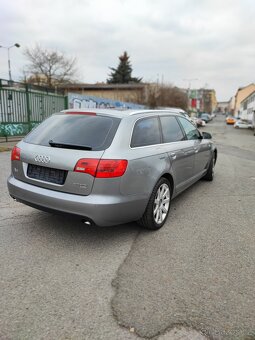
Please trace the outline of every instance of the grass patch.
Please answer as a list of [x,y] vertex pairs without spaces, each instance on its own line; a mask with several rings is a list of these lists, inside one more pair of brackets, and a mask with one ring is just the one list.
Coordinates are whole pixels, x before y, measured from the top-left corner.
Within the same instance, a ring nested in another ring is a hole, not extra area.
[[13,149],[9,147],[4,147],[0,146],[0,152],[10,151]]

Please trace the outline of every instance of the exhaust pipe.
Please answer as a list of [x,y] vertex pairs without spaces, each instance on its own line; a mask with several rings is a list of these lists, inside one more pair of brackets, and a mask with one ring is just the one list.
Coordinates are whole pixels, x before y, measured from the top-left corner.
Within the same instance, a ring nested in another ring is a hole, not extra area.
[[88,220],[84,219],[81,221],[81,222],[89,226],[93,225],[92,224],[92,222]]

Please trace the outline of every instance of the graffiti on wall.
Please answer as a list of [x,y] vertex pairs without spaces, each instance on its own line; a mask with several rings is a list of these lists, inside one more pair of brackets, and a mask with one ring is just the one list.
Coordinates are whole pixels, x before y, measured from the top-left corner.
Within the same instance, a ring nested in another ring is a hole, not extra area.
[[[0,124],[0,136],[22,136],[26,135],[29,131],[29,128],[28,123],[16,123],[18,124],[12,123],[3,123],[5,124]],[[32,129],[38,125],[39,123],[32,122],[30,125]]]
[[[17,136],[25,135],[37,124],[47,117],[66,108],[66,97],[62,95],[50,94],[46,93],[43,91],[32,91],[20,84],[21,87],[16,88],[0,87],[0,137]],[[38,123],[31,123],[36,122]]]
[[70,109],[91,108],[117,108],[138,109],[143,109],[146,107],[145,106],[133,103],[116,101],[109,99],[96,97],[94,96],[81,95],[79,94],[69,93],[68,96],[68,105]]

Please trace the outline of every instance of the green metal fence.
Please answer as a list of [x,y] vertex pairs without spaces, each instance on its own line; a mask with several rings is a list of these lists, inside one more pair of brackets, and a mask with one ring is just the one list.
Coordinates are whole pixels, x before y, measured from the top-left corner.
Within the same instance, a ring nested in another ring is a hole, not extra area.
[[31,89],[28,85],[21,86],[14,88],[8,81],[8,86],[3,86],[0,80],[0,137],[16,136],[27,134],[30,130],[52,114],[67,108],[67,99],[64,95],[60,95],[43,91]]

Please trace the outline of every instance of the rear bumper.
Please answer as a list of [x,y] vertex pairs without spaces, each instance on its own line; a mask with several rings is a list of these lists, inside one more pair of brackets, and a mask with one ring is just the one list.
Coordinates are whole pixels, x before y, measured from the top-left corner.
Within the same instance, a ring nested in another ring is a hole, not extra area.
[[121,196],[99,195],[91,194],[88,196],[75,195],[51,190],[35,186],[18,180],[11,175],[7,181],[9,193],[12,197],[23,203],[42,210],[54,211],[76,215],[82,218],[87,219],[99,226],[107,226],[125,223],[137,220],[141,218],[146,208],[148,198],[137,196]]

